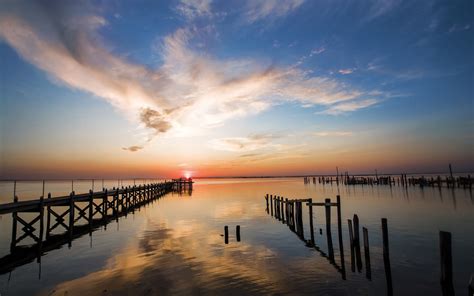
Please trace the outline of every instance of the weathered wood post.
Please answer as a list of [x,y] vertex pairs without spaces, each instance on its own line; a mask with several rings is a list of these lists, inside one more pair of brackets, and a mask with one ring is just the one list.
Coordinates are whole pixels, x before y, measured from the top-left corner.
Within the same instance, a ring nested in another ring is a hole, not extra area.
[[236,238],[237,242],[240,242],[241,239],[240,234],[240,225],[237,225],[236,228]]
[[274,196],[270,195],[270,204],[271,208],[270,206],[271,210],[271,216],[273,216],[273,197]]
[[[46,233],[46,240],[49,239],[50,231],[49,232],[50,228],[51,216],[50,210],[50,206],[48,204],[47,209],[47,216]],[[48,193],[47,199],[51,199],[51,193]]]
[[297,201],[296,203],[297,207],[297,227],[298,231],[297,232],[299,236],[303,239],[304,239],[304,231],[303,224],[302,207],[302,203],[301,201]]
[[343,242],[342,229],[341,204],[340,197],[341,196],[337,195],[337,214],[338,232],[339,248],[340,252],[341,264],[343,275],[343,279],[345,279],[345,268],[344,251]]
[[102,217],[104,221],[105,222],[107,218],[108,204],[108,191],[106,188],[105,191],[104,190],[102,199],[103,198],[102,202],[103,204],[103,208]]
[[387,284],[387,295],[393,295],[392,277],[391,274],[390,258],[389,253],[389,245],[388,232],[387,221],[386,217],[381,219],[382,223],[383,245],[383,254],[385,271]]
[[71,246],[71,242],[73,234],[74,222],[74,216],[75,212],[74,203],[74,197],[75,193],[73,190],[70,194],[69,203],[69,225],[68,229],[69,235],[69,247]]
[[440,231],[439,235],[440,241],[440,249],[441,271],[441,282],[443,295],[454,295],[453,279],[452,272],[452,251],[451,234],[450,232]]
[[228,236],[228,226],[226,226],[228,225],[224,226],[224,230],[225,244],[228,244],[229,241]]
[[357,266],[358,272],[361,272],[362,268],[361,250],[360,245],[359,225],[359,220],[358,215],[354,214],[353,218],[354,232],[354,243],[356,259]]
[[289,225],[289,221],[291,217],[290,217],[289,213],[289,209],[288,198],[285,198],[285,212],[286,220],[286,224]]
[[93,205],[94,207],[93,200],[93,189],[89,190],[89,204],[88,211],[89,209],[88,218],[89,226],[90,236],[91,234],[92,229],[93,213]]
[[308,199],[309,213],[310,231],[311,243],[314,247],[315,243],[314,229],[313,224],[313,213],[312,198],[310,198]]
[[334,254],[332,238],[331,227],[331,200],[329,199],[325,199],[325,203],[326,223],[326,231],[328,247],[329,258],[332,263],[334,260]]
[[[280,197],[280,210],[282,223],[285,223],[284,205],[284,198],[282,197]],[[286,218],[287,220],[287,217]]]
[[267,193],[265,197],[266,203],[266,211],[268,214],[269,210],[269,203],[268,198],[269,200],[269,196]]
[[366,275],[367,279],[371,280],[371,273],[370,254],[369,245],[368,232],[367,228],[363,227],[363,235],[364,247],[365,259],[366,271]]
[[[16,246],[17,228],[17,213],[16,211],[12,213],[12,238],[10,248],[10,250],[12,253]],[[18,202],[18,198],[15,194],[13,202],[16,203]],[[14,190],[15,192],[16,194],[16,190]],[[16,181],[14,182],[16,183]],[[16,184],[14,185],[16,186]]]
[[276,196],[275,199],[275,216],[279,221],[280,219],[280,214],[279,209],[280,211],[279,202],[279,196]]
[[348,220],[349,236],[350,240],[351,258],[351,268],[352,272],[355,272],[355,261],[354,248],[354,244],[353,229],[352,222],[349,218]]

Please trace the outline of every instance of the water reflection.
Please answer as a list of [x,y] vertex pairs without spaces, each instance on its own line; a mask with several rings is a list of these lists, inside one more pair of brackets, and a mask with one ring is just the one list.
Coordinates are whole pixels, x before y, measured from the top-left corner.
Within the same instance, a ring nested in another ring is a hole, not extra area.
[[[260,179],[242,180],[231,179],[227,183],[223,180],[198,180],[192,193],[173,193],[117,220],[111,220],[106,231],[101,225],[73,239],[71,248],[56,248],[43,252],[41,259],[41,280],[37,280],[40,266],[33,257],[30,263],[15,267],[12,272],[0,275],[0,292],[4,295],[50,295],[141,294],[285,294],[376,295],[387,294],[387,286],[380,218],[387,217],[389,222],[391,276],[394,295],[417,295],[420,291],[440,296],[438,230],[443,229],[453,234],[453,285],[458,294],[466,290],[474,262],[472,251],[473,241],[471,226],[474,221],[472,200],[468,190],[456,190],[457,208],[452,207],[451,188],[424,188],[422,197],[420,188],[408,187],[363,187],[324,184],[304,185],[301,179],[264,180]],[[326,225],[325,207],[313,207],[313,231],[310,231],[309,214],[306,203],[302,202],[302,230],[297,231],[297,223],[290,217],[292,213],[282,201],[279,205],[279,219],[268,219],[271,213],[276,214],[275,207],[267,207],[264,197],[267,192],[276,195],[322,202],[327,198],[341,194],[341,228],[336,207],[331,207],[331,231],[341,230],[341,239],[332,232],[333,255],[330,259]],[[350,248],[349,230],[347,220],[355,221],[354,213],[359,221],[361,273],[357,271],[357,255],[342,247]],[[9,216],[3,216],[0,222],[0,251],[9,254],[11,221]],[[345,255],[354,258],[354,274],[345,265]],[[229,244],[222,238],[226,224],[229,228]],[[236,225],[241,227],[241,241],[237,243]],[[368,262],[365,242],[366,234],[370,249]],[[441,204],[438,194],[445,197],[445,202]]]

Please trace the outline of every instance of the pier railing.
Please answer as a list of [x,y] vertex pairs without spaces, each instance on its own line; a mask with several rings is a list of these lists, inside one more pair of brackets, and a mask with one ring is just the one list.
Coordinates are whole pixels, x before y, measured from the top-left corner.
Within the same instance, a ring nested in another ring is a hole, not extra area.
[[[50,192],[46,199],[42,196],[37,200],[19,201],[16,195],[12,203],[0,204],[0,215],[12,214],[12,234],[9,255],[0,258],[0,274],[7,272],[18,266],[31,262],[36,257],[39,261],[43,253],[58,248],[67,242],[70,246],[73,239],[88,233],[91,234],[93,230],[102,225],[106,225],[111,220],[127,214],[144,205],[157,199],[170,192],[180,192],[192,190],[192,181],[174,180],[173,181],[135,186],[107,189],[97,192],[91,190],[87,193],[77,195],[72,191],[69,196],[52,197]],[[57,230],[64,230],[57,234]],[[56,234],[52,234],[55,229]]]

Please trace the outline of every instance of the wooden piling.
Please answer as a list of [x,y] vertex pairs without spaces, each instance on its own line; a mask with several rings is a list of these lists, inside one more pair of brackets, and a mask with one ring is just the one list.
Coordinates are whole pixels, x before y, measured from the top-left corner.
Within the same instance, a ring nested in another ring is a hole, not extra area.
[[313,211],[312,202],[312,198],[311,198],[308,200],[309,204],[309,213],[310,231],[311,243],[314,247],[315,243],[314,231],[313,224]]
[[337,195],[337,215],[338,231],[338,235],[339,245],[341,265],[343,273],[343,279],[345,279],[345,268],[344,251],[343,242],[342,229],[341,204],[340,197],[341,196]]
[[361,250],[360,245],[359,225],[359,220],[358,215],[354,214],[353,218],[354,232],[354,244],[356,259],[357,268],[358,272],[361,272],[362,268]]
[[[11,253],[15,248],[16,246],[17,228],[17,212],[13,212],[12,215],[12,237],[10,249]],[[13,202],[16,203],[18,202],[18,198],[15,194]]]
[[331,227],[331,207],[330,209],[331,200],[329,199],[325,199],[325,204],[326,224],[326,231],[328,247],[328,253],[329,259],[332,263],[334,260],[334,254],[332,238]]
[[366,274],[366,278],[370,280],[371,278],[371,273],[370,254],[369,245],[368,232],[367,228],[363,227],[363,234],[364,248],[365,258]]
[[[280,197],[280,209],[281,219],[282,223],[285,223],[284,206],[284,198],[282,197]],[[286,218],[287,220],[287,217]]]
[[351,254],[351,268],[352,272],[355,272],[355,261],[354,248],[354,244],[353,229],[352,222],[349,218],[348,220],[349,235]]
[[273,216],[273,197],[274,196],[270,195],[270,202],[271,216]]
[[266,208],[267,214],[269,211],[269,203],[268,198],[269,200],[269,196],[267,193],[265,197],[266,201]]
[[454,295],[453,281],[452,262],[452,249],[451,244],[452,246],[451,233],[449,232],[441,231],[439,232],[440,246],[440,251],[441,273],[441,277],[440,281],[442,286],[443,295]]
[[226,226],[228,225],[224,226],[224,230],[225,244],[228,244],[229,240],[228,235],[228,226]]
[[236,238],[237,242],[240,242],[241,241],[240,232],[240,225],[237,225],[236,228]]
[[382,223],[383,245],[383,253],[385,272],[386,276],[387,288],[387,295],[393,295],[392,277],[391,274],[390,258],[389,253],[389,245],[388,232],[387,221],[386,217],[381,219]]

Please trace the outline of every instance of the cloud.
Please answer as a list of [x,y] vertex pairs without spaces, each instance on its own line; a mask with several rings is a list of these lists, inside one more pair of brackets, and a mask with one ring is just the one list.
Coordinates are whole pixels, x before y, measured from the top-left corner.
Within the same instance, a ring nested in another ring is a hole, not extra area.
[[370,106],[375,105],[378,101],[374,99],[367,99],[365,100],[344,102],[339,104],[334,105],[325,110],[319,113],[323,114],[336,115],[348,112],[352,112],[361,109],[366,108]]
[[338,72],[343,75],[353,74],[352,73],[356,70],[353,68],[349,68],[345,69],[340,69]]
[[281,17],[285,16],[293,11],[303,4],[305,0],[248,0],[245,13],[245,18],[249,23],[253,23],[263,19]]
[[123,147],[122,150],[124,150],[132,152],[136,152],[144,148],[143,146],[132,146],[128,147]]
[[[154,70],[131,61],[111,51],[99,33],[100,28],[107,26],[107,22],[92,5],[82,2],[51,1],[41,2],[19,0],[5,5],[0,13],[0,37],[26,60],[48,74],[54,82],[89,93],[108,102],[128,119],[139,124],[149,134],[144,136],[142,146],[158,135],[175,136],[194,135],[197,130],[220,126],[229,120],[257,114],[275,105],[292,102],[305,106],[319,105],[328,109],[326,113],[333,114],[354,111],[369,105],[365,99],[371,92],[357,89],[331,78],[320,76],[311,76],[309,72],[293,67],[276,67],[262,61],[243,58],[218,59],[193,47],[204,35],[214,33],[211,27],[200,28],[193,26],[179,29],[163,38],[157,49],[164,64]],[[252,13],[256,17],[264,16],[274,9],[277,16],[296,8],[303,1],[285,1],[279,6],[276,1],[256,1],[253,7],[267,12]],[[205,12],[207,6],[203,4],[197,10]],[[252,147],[250,143],[244,143],[243,147]]]
[[372,0],[374,1],[370,1],[370,6],[368,7],[367,14],[364,20],[367,21],[371,21],[375,19],[383,16],[389,13],[395,9],[399,7],[402,2],[402,0]]
[[212,0],[180,0],[178,5],[176,7],[177,12],[189,20],[192,20],[198,17],[203,17],[207,16],[208,17],[212,16],[212,12],[211,8]]
[[326,52],[326,48],[322,46],[321,47],[313,49],[310,53],[309,56],[312,57],[314,55],[318,55],[324,52],[325,50]]
[[322,137],[335,137],[348,136],[352,136],[353,134],[352,132],[346,131],[322,131],[313,133],[315,136]]
[[[272,141],[276,136],[261,134],[263,135],[253,135],[249,137],[234,137],[215,139],[209,141],[209,145],[212,149],[221,151],[238,152],[245,152],[257,150],[271,147],[275,147],[278,145],[273,144]],[[255,154],[248,154],[242,157],[249,157]]]

